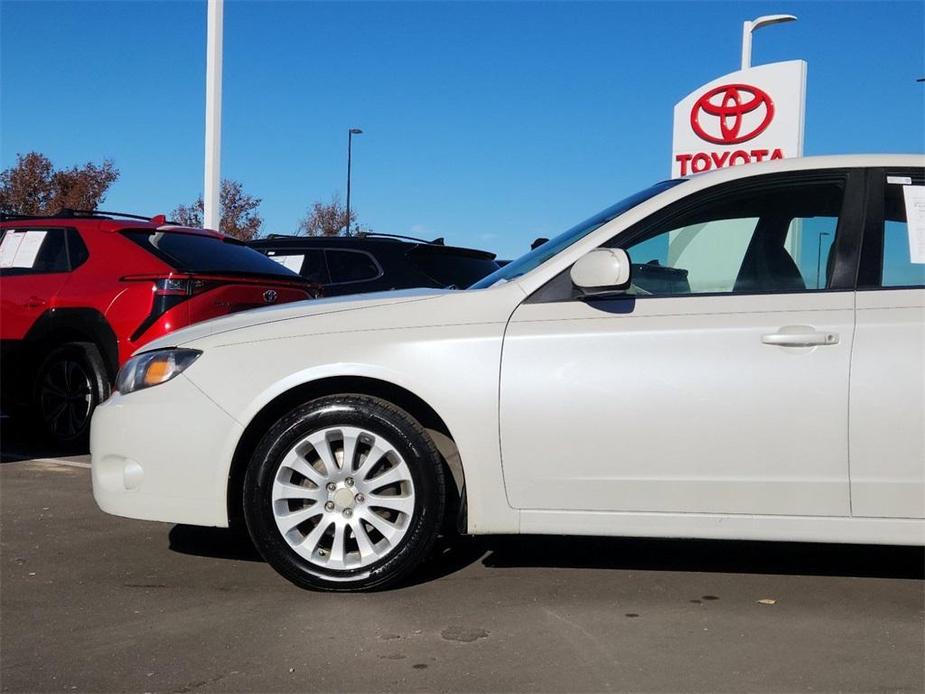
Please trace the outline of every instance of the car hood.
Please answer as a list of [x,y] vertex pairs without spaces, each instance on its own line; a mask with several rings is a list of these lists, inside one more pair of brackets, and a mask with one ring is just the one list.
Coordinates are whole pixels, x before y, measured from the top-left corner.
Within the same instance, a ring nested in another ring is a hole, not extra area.
[[144,345],[138,352],[187,344],[205,338],[258,326],[318,316],[351,312],[363,309],[424,301],[448,294],[452,294],[454,290],[428,289],[411,289],[365,294],[351,295],[321,299],[314,299],[249,310],[205,321],[176,331]]

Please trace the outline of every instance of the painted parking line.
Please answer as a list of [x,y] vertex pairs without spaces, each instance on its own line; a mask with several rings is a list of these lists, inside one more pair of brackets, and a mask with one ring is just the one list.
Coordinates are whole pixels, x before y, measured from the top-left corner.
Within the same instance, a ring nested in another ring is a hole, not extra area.
[[86,469],[91,469],[91,463],[61,459],[47,458],[22,458],[24,459],[6,462],[2,465],[12,465],[30,463],[49,464],[67,466]]

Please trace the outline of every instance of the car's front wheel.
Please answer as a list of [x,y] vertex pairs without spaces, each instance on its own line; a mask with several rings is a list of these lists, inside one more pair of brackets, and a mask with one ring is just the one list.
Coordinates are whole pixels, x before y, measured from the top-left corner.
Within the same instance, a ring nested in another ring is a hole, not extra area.
[[440,458],[435,446],[418,422],[404,411],[378,399],[357,395],[341,395],[317,399],[293,410],[274,424],[262,439],[251,460],[244,482],[244,511],[249,533],[264,558],[285,577],[300,587],[338,591],[368,590],[394,584],[415,568],[430,550],[441,525],[444,507],[444,481]]

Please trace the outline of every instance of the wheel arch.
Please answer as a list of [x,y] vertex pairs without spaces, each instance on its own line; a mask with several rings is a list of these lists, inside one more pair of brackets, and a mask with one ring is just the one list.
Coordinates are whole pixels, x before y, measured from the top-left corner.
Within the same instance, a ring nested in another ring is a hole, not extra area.
[[448,487],[446,519],[460,529],[466,528],[465,475],[455,440],[446,423],[433,407],[422,398],[408,389],[385,380],[366,376],[333,376],[305,382],[279,394],[263,406],[246,426],[236,445],[228,475],[226,498],[229,525],[241,527],[243,523],[243,482],[248,463],[261,438],[274,421],[290,410],[311,400],[331,395],[354,394],[378,398],[401,408],[417,420],[430,433],[454,484]]
[[110,381],[114,381],[118,366],[118,344],[116,336],[103,314],[91,308],[63,308],[47,310],[38,318],[24,338],[24,343],[33,348],[34,367],[49,350],[67,342],[90,342],[96,345],[102,355]]

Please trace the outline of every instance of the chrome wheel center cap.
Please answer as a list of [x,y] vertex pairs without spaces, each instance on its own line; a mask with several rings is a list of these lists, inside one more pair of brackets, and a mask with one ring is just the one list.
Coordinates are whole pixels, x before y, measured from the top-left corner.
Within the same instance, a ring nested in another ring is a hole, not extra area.
[[353,508],[355,493],[353,490],[344,487],[337,490],[331,497],[337,508],[342,509]]

